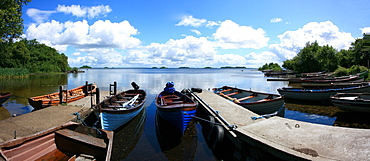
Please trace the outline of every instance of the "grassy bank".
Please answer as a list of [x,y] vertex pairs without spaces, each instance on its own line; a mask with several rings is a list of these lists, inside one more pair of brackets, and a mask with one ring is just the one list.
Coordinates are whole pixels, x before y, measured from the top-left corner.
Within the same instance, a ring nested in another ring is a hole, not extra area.
[[0,78],[7,78],[22,77],[26,77],[30,75],[28,74],[30,74],[28,69],[24,68],[0,68]]

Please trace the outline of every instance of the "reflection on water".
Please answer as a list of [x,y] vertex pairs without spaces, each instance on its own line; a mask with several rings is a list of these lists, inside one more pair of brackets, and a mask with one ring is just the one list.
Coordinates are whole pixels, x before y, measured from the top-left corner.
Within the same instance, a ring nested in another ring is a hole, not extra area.
[[157,111],[156,118],[156,134],[158,142],[160,146],[161,150],[169,160],[194,160],[198,139],[194,120],[189,123],[186,130],[184,131],[184,135],[182,135],[182,131],[180,131],[172,124],[161,117]]
[[67,82],[67,74],[33,74],[28,77],[24,78],[11,78],[13,79],[6,78],[0,79],[0,90],[4,92],[11,92],[12,96],[3,105],[9,112],[13,116],[21,115],[22,114],[31,112],[34,109],[28,103],[28,97],[36,96],[41,95],[48,94],[59,91],[59,86],[66,86]]

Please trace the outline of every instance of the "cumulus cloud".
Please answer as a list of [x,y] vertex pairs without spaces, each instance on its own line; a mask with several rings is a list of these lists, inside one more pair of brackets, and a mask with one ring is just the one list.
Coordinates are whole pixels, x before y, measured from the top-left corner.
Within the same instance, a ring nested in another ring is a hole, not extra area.
[[365,28],[360,28],[360,29],[362,32],[363,35],[365,33],[370,34],[370,27],[363,27]]
[[42,23],[49,19],[50,15],[54,13],[59,13],[72,14],[73,16],[80,17],[95,18],[101,16],[106,16],[109,12],[113,11],[112,10],[109,5],[103,5],[87,7],[86,6],[74,5],[68,6],[62,5],[58,5],[58,6],[55,10],[51,11],[45,11],[33,8],[31,8],[26,11],[26,15],[38,23]]
[[203,26],[210,27],[214,26],[219,25],[219,23],[214,21],[208,21],[205,19],[201,19],[195,18],[192,16],[185,16],[180,22],[175,25],[178,26],[187,26],[198,27]]
[[283,20],[280,18],[274,18],[269,21],[272,23],[282,22]]
[[217,42],[219,47],[226,49],[248,48],[259,49],[263,47],[266,47],[269,40],[269,38],[265,36],[265,32],[262,28],[254,29],[249,26],[241,26],[238,24],[230,20],[227,20],[222,22],[220,26],[217,30],[213,35],[214,38]]
[[154,43],[151,44],[146,47],[147,51],[150,55],[150,60],[156,62],[160,62],[163,64],[171,66],[183,64],[187,64],[188,63],[193,65],[196,64],[201,65],[207,60],[212,60],[214,55],[216,52],[213,43],[209,41],[204,37],[197,38],[192,36],[188,36],[183,39],[175,40],[171,39],[164,44]]
[[108,13],[112,11],[112,10],[109,5],[102,5],[89,7],[77,5],[66,6],[64,5],[58,5],[58,7],[56,9],[57,12],[61,12],[67,14],[71,14],[77,17],[83,17],[94,18],[100,16],[98,15],[102,15],[104,16]]
[[339,31],[339,28],[330,21],[324,22],[312,22],[308,23],[301,28],[294,31],[287,31],[281,35],[276,36],[280,39],[280,44],[273,44],[269,45],[270,51],[275,54],[283,61],[287,59],[292,59],[300,50],[300,49],[304,48],[307,42],[313,42],[317,41],[319,45],[323,46],[326,45],[332,46],[336,49],[340,50],[341,49],[349,49],[350,45],[355,39],[351,35],[351,33],[348,33]]
[[244,66],[246,64],[246,60],[243,56],[235,54],[226,54],[222,55],[215,55],[215,61],[212,63],[222,66]]
[[90,48],[111,48],[124,49],[133,48],[137,46],[141,43],[139,39],[134,37],[138,32],[128,21],[124,21],[117,23],[110,22],[109,20],[104,21],[100,20],[96,22],[90,26],[86,20],[73,22],[69,21],[63,23],[53,20],[50,22],[48,22],[37,25],[35,24],[31,24],[26,31],[26,35],[28,39],[36,39],[40,42],[53,47],[56,47],[59,51],[64,52],[67,46],[69,45],[73,46],[78,49]]
[[56,12],[54,11],[44,11],[32,8],[31,8],[27,10],[26,13],[27,16],[31,17],[31,19],[32,19],[38,23],[41,23],[48,19],[51,14]]
[[257,53],[253,52],[249,54],[248,53],[245,57],[246,62],[244,62],[250,66],[255,67],[259,67],[267,63],[271,63],[271,62],[280,64],[281,62],[279,57],[275,54],[271,52],[265,51],[267,52]]

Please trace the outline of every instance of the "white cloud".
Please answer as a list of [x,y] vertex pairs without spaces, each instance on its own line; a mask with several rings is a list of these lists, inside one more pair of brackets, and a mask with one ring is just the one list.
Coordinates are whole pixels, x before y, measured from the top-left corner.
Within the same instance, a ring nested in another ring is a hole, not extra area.
[[201,32],[197,30],[190,30],[193,32],[198,35],[201,35]]
[[246,58],[240,55],[234,54],[225,54],[223,55],[215,55],[215,61],[213,63],[218,65],[219,66],[245,66],[246,62]]
[[198,27],[203,26],[210,27],[214,26],[219,25],[219,22],[212,21],[208,21],[205,19],[199,19],[195,18],[192,16],[185,16],[180,22],[175,25],[178,26],[187,26]]
[[[184,66],[194,67],[211,66],[218,61],[214,58],[216,53],[213,43],[209,41],[204,37],[197,38],[192,36],[188,36],[184,38],[176,40],[171,39],[163,44],[155,43],[151,43],[150,45],[139,47],[135,49],[131,49],[124,53],[120,53],[112,49],[113,50],[93,49],[95,50],[87,49],[81,49],[80,51],[89,53],[88,56],[80,57],[73,59],[69,58],[70,67],[71,66],[89,65],[97,67],[123,67],[142,66],[146,67],[159,66],[175,67]],[[241,59],[234,59],[239,61]]]
[[56,12],[54,11],[42,11],[37,9],[31,8],[26,11],[27,16],[31,17],[32,19],[38,23],[41,23],[48,19],[51,14]]
[[65,13],[66,14],[71,14],[77,17],[83,17],[94,18],[100,16],[98,15],[102,15],[104,16],[108,13],[112,11],[112,10],[109,5],[102,5],[89,7],[77,5],[66,6],[64,5],[58,5],[58,8],[57,6],[56,11]]
[[110,22],[109,20],[104,21],[100,20],[89,26],[86,20],[74,22],[66,21],[68,22],[63,23],[53,20],[50,22],[42,23],[38,25],[32,24],[27,28],[26,33],[26,37],[29,39],[36,39],[40,42],[53,47],[56,47],[59,51],[64,52],[67,46],[69,45],[73,46],[78,49],[82,49],[87,48],[91,49],[94,48],[111,48],[124,49],[133,48],[141,44],[140,40],[134,37],[138,32],[128,21],[124,21],[117,23]]
[[220,26],[217,30],[213,35],[215,40],[217,40],[218,44],[221,48],[227,49],[248,48],[259,49],[263,47],[267,46],[269,39],[265,34],[265,32],[262,28],[254,29],[249,26],[241,26],[234,22],[230,20],[225,20],[227,21],[222,22]]
[[58,5],[58,6],[55,10],[51,11],[44,11],[37,9],[31,8],[26,11],[27,16],[28,16],[32,19],[38,23],[42,23],[49,19],[51,15],[51,14],[61,12],[67,14],[71,14],[74,16],[79,17],[83,17],[94,18],[100,16],[101,16],[105,17],[108,13],[112,11],[112,10],[109,5],[103,5],[87,7],[86,6],[74,5],[68,6],[62,5]]
[[280,18],[274,18],[269,21],[272,23],[282,22],[283,20]]
[[280,61],[283,61],[287,59],[292,59],[300,50],[300,49],[304,48],[307,42],[311,43],[317,41],[320,46],[329,45],[338,50],[343,49],[348,49],[351,43],[355,40],[350,33],[342,32],[339,31],[339,28],[330,21],[324,22],[312,22],[308,23],[301,28],[294,31],[287,31],[281,35],[276,36],[280,39],[280,44],[273,44],[269,45],[270,51],[275,54],[280,58]]
[[75,52],[70,55],[74,56],[80,56],[82,54],[79,52]]
[[150,55],[149,60],[155,62],[160,62],[165,65],[172,66],[177,66],[185,64],[190,64],[194,66],[198,65],[202,66],[205,61],[209,60],[213,60],[213,57],[216,52],[214,48],[213,44],[204,37],[197,38],[192,36],[188,36],[183,39],[175,40],[171,39],[164,44],[153,43],[146,47],[147,51]]
[[195,18],[192,16],[186,16],[188,17],[184,17],[178,24],[175,25],[178,26],[189,26],[198,27],[207,22],[207,20],[205,19],[199,19]]
[[260,67],[267,63],[272,63],[270,62],[277,63],[281,64],[280,58],[275,54],[267,51],[266,52],[258,53],[260,54],[253,52],[251,53],[246,55],[245,57],[246,63],[247,64],[250,66],[255,67]]
[[365,28],[360,28],[360,29],[362,32],[363,35],[365,33],[370,34],[370,27],[363,27]]

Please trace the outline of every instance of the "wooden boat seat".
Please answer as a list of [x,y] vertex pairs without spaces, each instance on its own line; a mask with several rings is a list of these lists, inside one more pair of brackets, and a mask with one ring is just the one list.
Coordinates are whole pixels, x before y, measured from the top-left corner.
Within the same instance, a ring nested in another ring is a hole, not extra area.
[[64,136],[69,138],[72,139],[92,145],[98,147],[102,148],[106,148],[107,144],[105,143],[103,139],[97,138],[92,136],[81,134],[83,133],[76,132],[72,130],[67,129],[64,129],[56,131],[56,134]]
[[184,103],[184,100],[180,99],[182,98],[176,95],[164,95],[166,96],[162,96],[162,99],[163,103],[167,105],[172,104],[180,104]]

